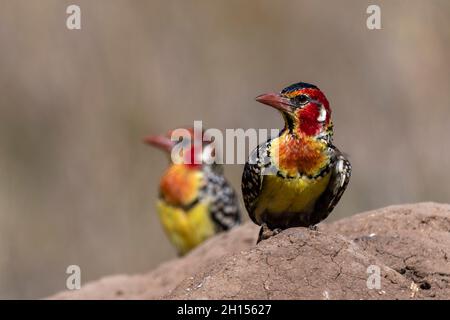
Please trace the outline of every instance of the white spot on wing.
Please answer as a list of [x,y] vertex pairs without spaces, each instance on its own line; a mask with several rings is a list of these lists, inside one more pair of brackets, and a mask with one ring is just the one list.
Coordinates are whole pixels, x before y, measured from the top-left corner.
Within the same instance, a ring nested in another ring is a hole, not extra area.
[[340,160],[338,164],[338,172],[342,172],[344,167],[344,161]]
[[[337,165],[337,169],[338,173],[342,173],[344,170],[344,162],[343,160],[339,160],[338,164]],[[342,177],[341,176],[340,187],[343,187],[345,183],[346,179],[345,179]]]

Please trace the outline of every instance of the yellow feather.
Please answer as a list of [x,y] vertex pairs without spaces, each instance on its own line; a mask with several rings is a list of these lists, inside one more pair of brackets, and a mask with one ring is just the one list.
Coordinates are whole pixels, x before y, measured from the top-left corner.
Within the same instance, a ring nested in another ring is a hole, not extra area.
[[184,211],[183,209],[169,205],[160,199],[157,204],[158,213],[163,227],[170,240],[175,246],[180,254],[183,255],[207,239],[215,234],[215,230],[208,208],[210,203],[204,202],[200,202],[188,211]]
[[329,172],[326,176],[312,179],[307,178],[291,179],[287,179],[274,175],[270,175],[264,176],[262,189],[256,209],[255,216],[258,222],[261,222],[260,217],[262,213],[267,212],[273,215],[282,214],[288,212],[297,212],[300,214],[311,210],[317,200],[327,187],[331,175]]

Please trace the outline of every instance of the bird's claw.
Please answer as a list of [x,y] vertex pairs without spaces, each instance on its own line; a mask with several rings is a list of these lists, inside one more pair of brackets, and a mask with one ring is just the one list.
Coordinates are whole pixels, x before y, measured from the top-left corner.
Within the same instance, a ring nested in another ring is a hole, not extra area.
[[258,243],[263,240],[266,240],[273,236],[277,235],[278,234],[283,230],[279,228],[277,228],[273,229],[273,230],[268,227],[267,224],[263,223],[261,226],[260,232],[259,235],[257,242]]

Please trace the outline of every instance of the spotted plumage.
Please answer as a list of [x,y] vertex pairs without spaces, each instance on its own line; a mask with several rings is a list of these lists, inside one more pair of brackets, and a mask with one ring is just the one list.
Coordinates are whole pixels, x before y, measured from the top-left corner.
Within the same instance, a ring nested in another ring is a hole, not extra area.
[[[222,167],[216,164],[192,163],[195,153],[202,161],[202,147],[198,150],[193,146],[181,155],[182,159],[181,163],[172,163],[162,176],[160,183],[160,193],[157,207],[160,220],[167,235],[178,251],[180,255],[184,255],[207,239],[219,232],[226,231],[241,223],[241,219],[238,201],[235,192],[223,175]],[[169,136],[155,136],[147,138],[146,142],[170,152],[175,143],[170,140]],[[192,139],[193,136],[191,130],[189,136],[185,139]]]
[[304,83],[299,83],[283,89],[280,94],[269,94],[260,96],[256,99],[277,109],[282,113],[286,125],[278,137],[273,138],[258,146],[251,154],[244,168],[242,179],[242,190],[245,206],[253,222],[262,226],[259,240],[264,239],[283,229],[296,226],[311,227],[318,223],[327,217],[339,201],[348,184],[351,173],[351,165],[344,155],[333,145],[333,125],[331,121],[331,111],[327,99],[316,86]]
[[210,199],[210,214],[216,228],[216,232],[225,231],[230,229],[240,223],[241,219],[238,201],[235,192],[223,175],[222,171],[217,169],[221,167],[206,165],[203,168],[203,173],[205,178],[205,182],[199,196],[199,201],[206,199]]

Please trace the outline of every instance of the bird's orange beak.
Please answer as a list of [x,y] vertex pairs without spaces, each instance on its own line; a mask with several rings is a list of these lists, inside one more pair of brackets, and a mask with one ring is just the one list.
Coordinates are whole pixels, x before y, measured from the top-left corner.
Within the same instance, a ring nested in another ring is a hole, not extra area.
[[145,143],[158,148],[167,152],[171,152],[172,149],[174,145],[174,141],[167,137],[162,135],[154,135],[152,136],[148,136],[144,138],[144,143]]
[[266,94],[263,94],[256,97],[256,101],[270,106],[278,110],[286,112],[290,112],[291,110],[292,105],[289,99],[283,97],[279,94],[275,93],[270,93]]

